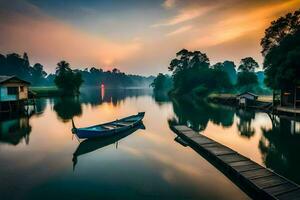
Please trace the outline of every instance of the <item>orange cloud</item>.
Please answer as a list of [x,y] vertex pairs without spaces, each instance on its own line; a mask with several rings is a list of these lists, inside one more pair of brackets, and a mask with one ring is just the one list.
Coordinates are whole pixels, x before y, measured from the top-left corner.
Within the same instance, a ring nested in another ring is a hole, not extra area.
[[192,20],[200,16],[205,14],[206,13],[211,9],[207,7],[200,7],[198,8],[187,8],[180,10],[178,14],[175,16],[163,22],[152,25],[152,27],[169,26],[175,25],[188,21]]
[[186,25],[188,26],[184,26],[177,29],[176,30],[166,34],[166,36],[172,36],[183,33],[192,29],[192,26],[190,25]]
[[20,15],[15,13],[10,16],[10,21],[7,23],[0,23],[1,35],[1,49],[6,51],[6,53],[15,52],[16,50],[20,52],[28,52],[32,59],[36,62],[43,60],[41,63],[45,63],[45,60],[50,65],[52,70],[58,61],[64,59],[79,66],[94,66],[109,67],[133,57],[134,53],[140,50],[142,42],[134,39],[127,41],[112,41],[99,35],[92,35],[52,18],[45,16],[40,13],[35,17]]

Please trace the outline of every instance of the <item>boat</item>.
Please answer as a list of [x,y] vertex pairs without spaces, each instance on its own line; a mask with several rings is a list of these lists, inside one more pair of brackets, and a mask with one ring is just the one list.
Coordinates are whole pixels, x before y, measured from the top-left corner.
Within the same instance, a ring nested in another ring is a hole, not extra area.
[[102,148],[112,144],[115,143],[117,144],[118,141],[128,136],[136,131],[140,129],[143,129],[144,131],[145,127],[144,124],[141,122],[136,126],[128,130],[115,135],[114,136],[102,138],[103,137],[92,139],[87,139],[81,142],[74,153],[73,154],[73,159],[72,157],[73,165],[73,170],[75,170],[75,167],[78,161],[78,157],[82,155],[84,155]]
[[72,132],[77,135],[78,139],[87,139],[117,135],[118,133],[126,131],[133,128],[141,123],[143,118],[144,118],[145,112],[140,112],[136,115],[134,115],[130,116],[110,122],[93,126],[82,128],[76,128],[73,119],[72,121],[73,127]]

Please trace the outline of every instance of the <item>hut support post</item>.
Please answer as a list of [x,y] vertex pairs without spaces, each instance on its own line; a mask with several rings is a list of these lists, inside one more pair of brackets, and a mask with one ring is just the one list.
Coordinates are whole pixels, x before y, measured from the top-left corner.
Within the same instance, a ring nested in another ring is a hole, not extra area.
[[294,109],[296,109],[297,97],[297,87],[295,87],[294,90]]

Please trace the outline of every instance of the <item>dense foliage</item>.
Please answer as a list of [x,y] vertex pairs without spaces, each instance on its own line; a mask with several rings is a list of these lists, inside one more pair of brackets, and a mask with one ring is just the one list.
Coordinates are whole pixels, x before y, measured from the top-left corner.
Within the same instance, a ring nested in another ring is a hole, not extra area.
[[255,70],[255,69],[259,68],[259,66],[257,62],[251,57],[248,57],[241,59],[241,62],[238,68],[238,70],[242,71],[243,72],[254,72]]
[[216,68],[210,68],[210,63],[208,58],[206,54],[199,51],[192,52],[185,49],[183,49],[176,54],[176,58],[173,59],[170,64],[169,69],[172,73],[173,83],[173,87],[172,94],[177,95],[186,94],[191,92],[200,95],[206,94],[211,91],[222,91],[227,89],[231,87],[229,79],[227,75],[223,70]]
[[147,77],[142,76],[126,74],[115,68],[111,71],[103,71],[100,67],[100,69],[93,67],[92,68],[83,70],[76,70],[82,75],[84,82],[85,80],[84,85],[89,86],[93,86],[97,85],[98,86],[101,84],[105,84],[106,89],[107,88],[112,88],[131,87],[149,87],[149,86],[154,79],[155,78],[151,76]]
[[56,72],[56,76],[54,80],[55,83],[58,88],[62,90],[64,95],[74,95],[79,94],[79,89],[83,82],[81,74],[72,70],[71,69],[69,63],[66,62],[66,61],[62,61],[57,64]]
[[237,76],[237,87],[238,87],[240,91],[244,92],[245,91],[255,91],[258,86],[258,78],[255,72],[255,69],[259,67],[258,63],[251,57],[247,57],[242,59],[241,58],[241,62],[238,68],[239,72]]
[[271,22],[271,26],[266,29],[264,38],[262,38],[261,43],[262,49],[263,47],[262,53],[264,56],[267,55],[272,48],[280,45],[280,43],[285,37],[289,35],[293,35],[299,30],[300,22],[300,10],[298,10],[293,13],[289,13],[283,17],[281,17],[275,21]]
[[[55,84],[54,81],[56,74],[48,74],[44,71],[44,67],[39,63],[37,63],[32,66],[30,64],[28,56],[25,52],[23,56],[13,53],[5,56],[0,54],[0,75],[17,76],[32,83],[32,86],[52,86]],[[147,77],[136,75],[130,75],[126,74],[115,68],[111,71],[103,71],[100,67],[99,69],[92,67],[93,68],[82,70],[73,70],[76,72],[80,73],[84,81],[84,85],[89,86],[98,86],[103,83],[107,87],[148,87],[153,80],[155,78],[151,76]]]
[[236,84],[237,80],[237,73],[235,67],[236,69],[236,64],[235,66],[234,62],[230,61],[224,61],[223,63],[221,62],[214,64],[216,65],[211,66],[211,68],[225,71],[227,74],[230,80],[231,84]]
[[159,73],[158,75],[153,81],[150,86],[153,87],[154,91],[170,91],[168,90],[172,89],[172,80],[170,76],[162,74],[163,73]]
[[[31,66],[29,60],[28,56],[25,52],[22,58],[19,54],[13,53],[5,56],[0,54],[0,75],[4,75],[11,76],[15,75],[19,77],[32,83],[32,85],[40,85],[45,84],[43,85],[49,84],[49,82],[53,81],[53,79],[51,80],[46,78],[47,74],[44,70],[42,65],[38,63],[34,64],[34,66]],[[54,77],[50,77],[48,78],[52,78]]]
[[266,76],[266,84],[273,89],[280,89],[298,84],[300,84],[300,18],[300,9],[292,14],[290,13],[283,17],[281,17],[277,20],[272,22],[270,27],[265,31],[265,37],[262,39],[261,44],[263,48],[262,52],[265,57],[264,63],[264,67]]

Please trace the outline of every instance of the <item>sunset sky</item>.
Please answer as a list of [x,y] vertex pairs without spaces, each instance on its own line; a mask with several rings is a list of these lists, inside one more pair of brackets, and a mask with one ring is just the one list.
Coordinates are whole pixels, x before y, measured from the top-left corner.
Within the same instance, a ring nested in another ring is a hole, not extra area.
[[5,54],[15,52],[22,54],[27,51],[32,65],[36,62],[42,63],[48,72],[53,72],[58,61],[65,59],[75,68],[98,67],[109,69],[116,67],[125,72],[146,75],[154,75],[160,72],[167,72],[167,66],[177,51],[184,48],[206,52],[212,63],[227,60],[233,60],[238,64],[240,59],[247,56],[252,56],[262,64],[260,41],[271,21],[282,15],[300,8],[300,0],[153,0],[73,0],[0,0],[0,53]]

